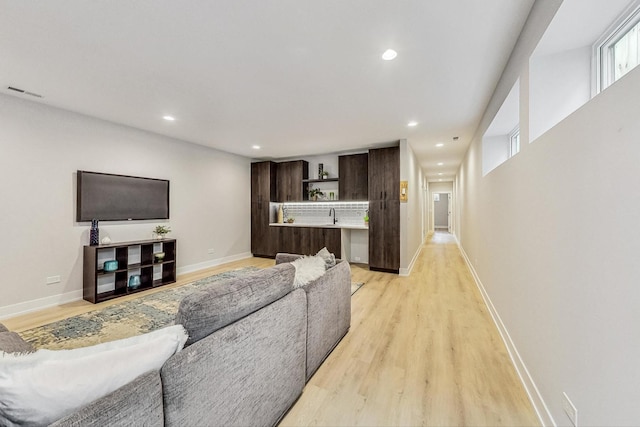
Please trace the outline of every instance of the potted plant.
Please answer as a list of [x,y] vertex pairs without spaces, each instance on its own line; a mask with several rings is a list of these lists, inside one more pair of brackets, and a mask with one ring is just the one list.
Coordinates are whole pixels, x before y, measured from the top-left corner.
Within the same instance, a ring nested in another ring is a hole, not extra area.
[[159,239],[164,239],[165,237],[171,230],[169,226],[158,225],[154,230],[154,232],[158,238]]
[[327,172],[326,170],[322,172],[322,179],[327,179],[329,175],[328,170]]
[[369,224],[369,212],[367,209],[365,212],[364,218],[363,216],[365,226],[368,226]]
[[309,189],[309,199],[317,202],[318,196],[322,196],[325,194],[318,188],[313,188]]

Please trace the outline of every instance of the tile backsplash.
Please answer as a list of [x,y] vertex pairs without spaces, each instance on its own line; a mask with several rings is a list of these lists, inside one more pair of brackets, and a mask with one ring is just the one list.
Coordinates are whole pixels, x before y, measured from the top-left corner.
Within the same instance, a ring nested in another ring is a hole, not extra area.
[[[332,218],[330,214],[331,207],[335,209],[337,224],[348,225],[364,225],[364,217],[369,205],[369,202],[315,202],[283,203],[285,220],[288,218],[294,218],[296,223],[300,223],[314,225],[332,224]],[[274,208],[276,212],[280,204],[274,203]]]

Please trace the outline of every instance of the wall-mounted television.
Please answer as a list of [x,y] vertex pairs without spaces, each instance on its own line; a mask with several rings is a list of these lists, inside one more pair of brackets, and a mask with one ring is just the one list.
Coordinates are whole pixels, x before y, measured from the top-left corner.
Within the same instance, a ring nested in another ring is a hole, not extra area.
[[76,221],[80,222],[89,221],[96,219],[104,221],[169,219],[169,180],[120,175],[77,170],[77,198]]

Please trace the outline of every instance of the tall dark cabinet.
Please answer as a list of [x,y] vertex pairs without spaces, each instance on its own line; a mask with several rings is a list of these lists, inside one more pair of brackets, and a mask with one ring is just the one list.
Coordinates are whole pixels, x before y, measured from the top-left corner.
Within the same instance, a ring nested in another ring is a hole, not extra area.
[[308,179],[308,162],[301,160],[296,161],[290,161],[277,163],[277,179],[276,183],[277,189],[277,202],[289,202],[307,200],[309,195],[303,192],[303,179]]
[[369,199],[368,186],[368,153],[339,156],[339,194],[340,200],[347,201],[366,201]]
[[382,148],[369,150],[368,161],[369,220],[369,268],[372,270],[398,273],[400,266],[400,204],[399,197],[400,175],[400,156],[399,147]]
[[270,202],[276,200],[276,184],[277,168],[276,163],[270,161],[251,163],[251,250],[254,256],[270,257],[274,257],[276,249],[275,233],[269,225],[270,213]]

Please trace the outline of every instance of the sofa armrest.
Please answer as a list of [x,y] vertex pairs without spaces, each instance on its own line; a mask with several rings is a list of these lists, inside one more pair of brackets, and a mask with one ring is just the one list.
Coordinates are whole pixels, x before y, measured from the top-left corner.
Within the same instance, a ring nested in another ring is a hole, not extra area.
[[53,427],[120,426],[129,425],[162,426],[164,422],[162,385],[159,371],[156,370],[143,374],[130,383],[99,399],[50,425]]
[[275,260],[276,264],[287,263],[303,257],[303,255],[296,254],[282,253],[277,253],[276,256]]

